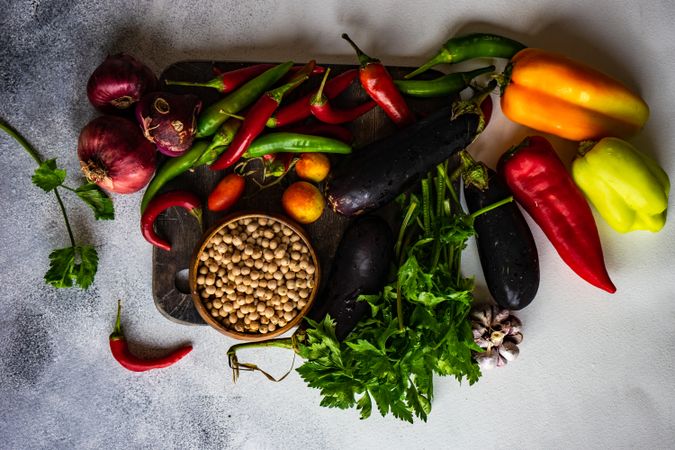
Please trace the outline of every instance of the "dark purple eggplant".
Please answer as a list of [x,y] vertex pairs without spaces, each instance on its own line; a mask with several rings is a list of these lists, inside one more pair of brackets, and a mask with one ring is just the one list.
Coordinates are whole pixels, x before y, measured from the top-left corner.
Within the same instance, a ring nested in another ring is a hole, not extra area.
[[[479,256],[488,289],[495,300],[501,307],[512,310],[519,310],[529,305],[536,295],[540,277],[538,255],[534,239],[526,220],[515,202],[511,202],[477,216],[474,223]],[[488,175],[487,187],[482,190],[471,183],[463,189],[467,207],[472,213],[512,195],[508,187],[501,177],[494,171],[486,168]]]
[[340,340],[344,339],[370,309],[367,302],[357,301],[358,296],[363,294],[370,295],[380,292],[385,283],[393,257],[394,238],[389,225],[378,216],[365,216],[355,220],[344,233],[337,250],[327,282],[321,294],[317,297],[308,317],[315,320],[322,320],[327,313],[336,321],[336,337]]
[[422,120],[387,137],[361,148],[335,169],[327,182],[326,195],[328,202],[334,211],[345,216],[355,216],[375,210],[387,204],[418,181],[433,168],[470,144],[479,132],[480,112],[465,112],[453,118],[453,108],[449,106],[441,109]]

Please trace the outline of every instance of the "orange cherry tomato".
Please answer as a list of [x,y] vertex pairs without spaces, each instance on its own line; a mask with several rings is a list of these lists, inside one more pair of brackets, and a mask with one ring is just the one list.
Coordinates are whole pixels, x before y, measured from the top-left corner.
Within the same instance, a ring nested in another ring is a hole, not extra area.
[[208,209],[211,211],[225,211],[231,208],[237,202],[244,192],[245,186],[245,177],[232,173],[223,178],[216,186],[209,195],[207,203]]

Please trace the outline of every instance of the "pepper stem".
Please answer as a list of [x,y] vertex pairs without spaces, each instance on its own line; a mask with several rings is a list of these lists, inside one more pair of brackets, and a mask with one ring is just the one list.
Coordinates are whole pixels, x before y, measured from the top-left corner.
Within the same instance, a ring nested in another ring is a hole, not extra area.
[[323,96],[323,91],[328,77],[331,69],[327,68],[319,88],[315,95],[313,97],[310,104],[314,105],[316,104],[321,105],[325,103],[326,101],[324,94]]
[[350,38],[347,33],[344,33],[340,36],[344,39],[350,44],[355,51],[359,61],[361,67],[365,67],[368,63],[376,63],[380,61],[378,59],[372,58],[364,53]]
[[405,75],[403,79],[409,79],[414,77],[420,74],[425,72],[431,68],[439,64],[444,63],[451,63],[451,56],[449,52],[445,49],[441,49],[437,54],[421,66],[412,72]]
[[191,82],[187,81],[167,80],[163,81],[167,85],[190,86],[193,87],[203,87],[212,88],[216,89],[220,91],[224,90],[224,86],[222,76],[217,77],[205,82]]
[[121,326],[121,300],[118,299],[117,315],[113,331],[110,336],[110,339],[118,339],[123,338],[123,332]]
[[581,141],[579,145],[577,150],[577,154],[582,157],[594,147],[597,143],[597,141],[589,140],[584,140],[586,141]]
[[197,207],[190,210],[189,213],[196,218],[201,228],[202,224],[202,216],[203,216],[201,207]]
[[308,79],[309,77],[308,75],[304,75],[296,78],[294,77],[292,81],[266,93],[266,95],[276,102],[277,104],[281,103],[283,96],[291,91]]

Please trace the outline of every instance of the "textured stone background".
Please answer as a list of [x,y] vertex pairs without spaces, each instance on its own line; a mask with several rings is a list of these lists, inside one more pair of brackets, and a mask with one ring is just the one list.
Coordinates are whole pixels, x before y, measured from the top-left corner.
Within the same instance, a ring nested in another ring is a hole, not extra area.
[[[666,448],[675,438],[673,360],[675,306],[672,261],[675,233],[672,220],[659,235],[640,233],[620,236],[599,222],[608,267],[620,292],[611,297],[583,283],[565,267],[537,229],[543,281],[536,302],[519,314],[526,326],[520,360],[503,370],[488,373],[473,388],[439,380],[430,422],[410,425],[376,417],[362,423],[354,412],[320,409],[318,396],[294,374],[279,385],[247,373],[233,386],[226,365],[225,350],[233,343],[207,328],[190,328],[170,323],[156,311],[151,294],[151,250],[138,233],[138,195],[115,196],[116,221],[95,223],[89,211],[65,193],[78,242],[95,243],[101,259],[96,282],[88,291],[51,289],[42,282],[51,249],[66,245],[67,237],[55,199],[30,184],[34,163],[10,138],[0,134],[0,286],[4,287],[0,312],[0,448],[396,448],[575,447]],[[123,51],[136,55],[157,71],[181,59],[302,60],[310,57],[329,62],[353,62],[351,51],[338,37],[346,30],[369,52],[390,64],[418,64],[452,33],[482,30],[507,33],[532,45],[566,51],[609,72],[640,91],[652,107],[652,116],[643,133],[632,141],[657,157],[669,174],[675,173],[673,116],[675,112],[674,11],[669,1],[482,1],[321,1],[123,1],[3,0],[0,18],[0,116],[25,134],[45,158],[56,157],[73,183],[79,176],[75,153],[78,131],[95,115],[83,92],[89,74],[108,53]],[[137,374],[124,371],[110,357],[107,343],[118,298],[124,299],[126,334],[151,356],[180,343],[192,342],[196,349],[186,360],[168,370]],[[474,153],[492,164],[503,149],[527,132],[498,118],[474,148]],[[251,352],[249,357],[282,374],[292,357],[283,351]],[[466,253],[466,272],[479,273],[473,246]],[[569,156],[570,145],[558,142],[561,153]],[[478,296],[486,292],[478,275]]]

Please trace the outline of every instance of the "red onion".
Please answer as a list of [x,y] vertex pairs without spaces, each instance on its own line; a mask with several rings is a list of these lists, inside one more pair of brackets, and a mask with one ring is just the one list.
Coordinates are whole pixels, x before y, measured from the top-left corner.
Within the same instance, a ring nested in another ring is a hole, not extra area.
[[145,65],[130,55],[124,54],[118,54],[109,57],[96,69],[89,79],[87,87],[87,95],[93,106],[106,113],[117,113],[130,109],[134,103],[139,101],[143,95],[155,89],[158,82],[153,72]]
[[183,95],[164,92],[156,92],[145,95],[136,106],[136,116],[146,138],[157,145],[157,150],[171,157],[179,156],[187,151],[191,146],[196,132],[197,118],[202,105],[201,101],[197,96],[188,94]]
[[122,194],[135,192],[141,189],[150,181],[155,169],[156,154],[155,147],[146,140],[136,124],[127,119],[114,116],[104,116],[95,119],[85,126],[81,132],[78,143],[78,154],[82,170],[88,181],[95,183],[102,188],[108,191]]

